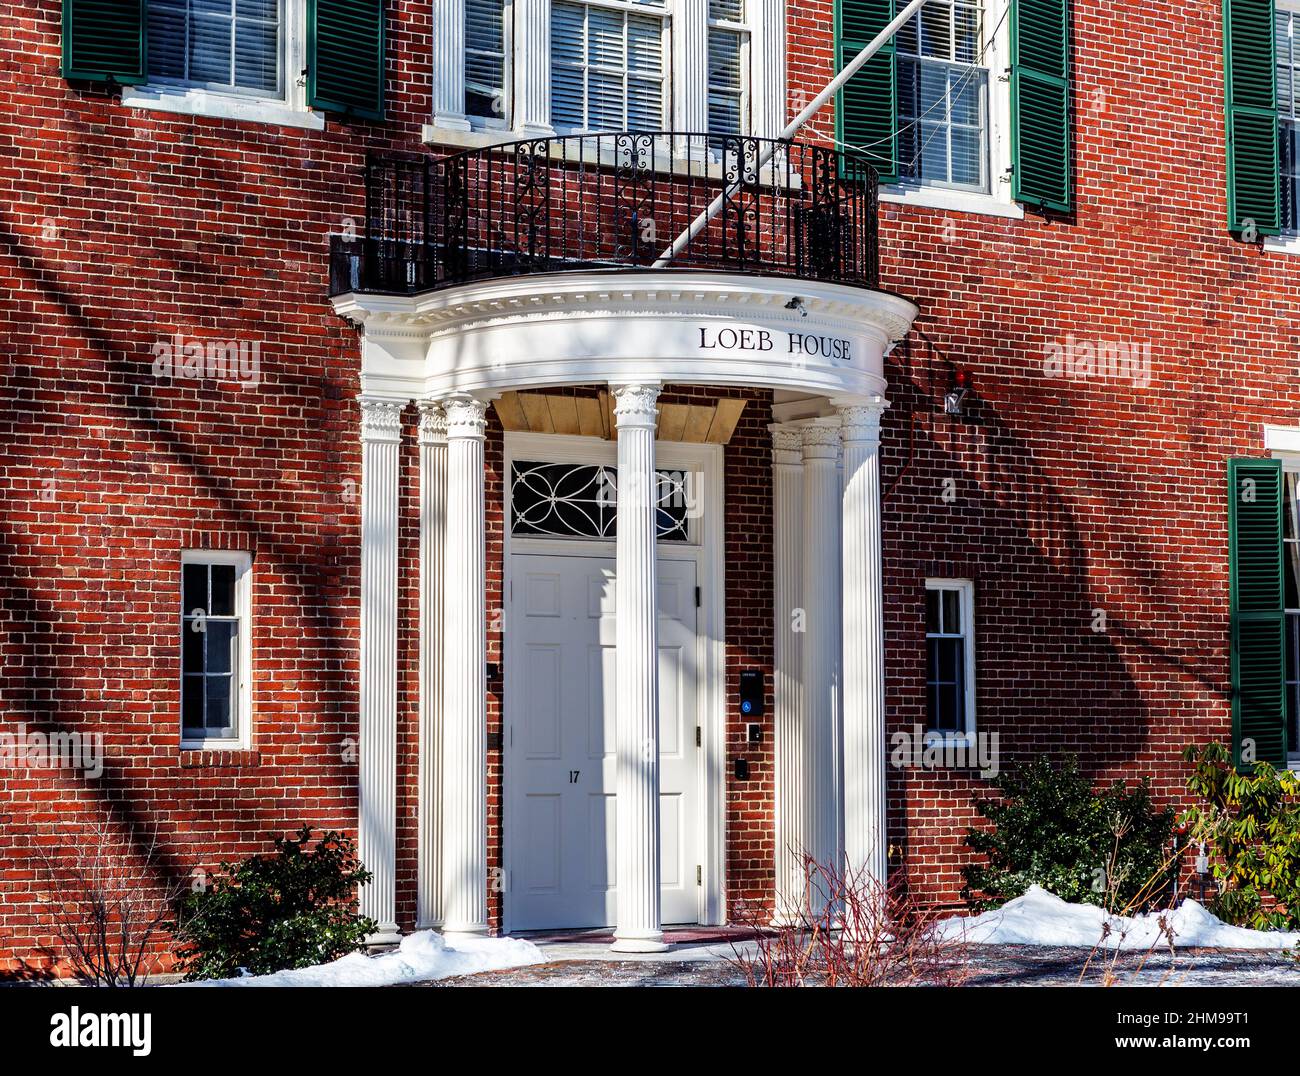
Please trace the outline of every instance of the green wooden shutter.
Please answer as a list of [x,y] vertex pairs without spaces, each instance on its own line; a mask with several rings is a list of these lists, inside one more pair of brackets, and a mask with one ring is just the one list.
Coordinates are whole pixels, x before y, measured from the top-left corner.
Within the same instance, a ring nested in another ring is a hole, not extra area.
[[1277,235],[1281,228],[1278,102],[1276,84],[1273,0],[1224,0],[1225,97],[1229,231],[1238,235],[1252,228],[1257,235]]
[[382,119],[384,114],[385,43],[385,0],[308,0],[308,102],[311,107],[361,118]]
[[1232,709],[1234,762],[1246,772],[1253,767],[1241,760],[1243,740],[1254,741],[1254,760],[1281,766],[1286,764],[1285,624],[1282,556],[1283,480],[1280,460],[1243,458],[1228,460]]
[[1074,184],[1072,162],[1070,24],[1070,0],[1013,0],[1011,12],[1011,69],[1013,196],[1018,202],[1068,213],[1074,208]]
[[[840,93],[836,108],[836,136],[848,151],[858,146],[886,184],[898,180],[897,86],[895,45],[892,39],[869,60]],[[835,45],[838,71],[850,62],[895,16],[895,0],[837,0],[835,11]]]
[[69,80],[130,85],[143,83],[147,78],[145,0],[63,0],[62,17],[62,76]]

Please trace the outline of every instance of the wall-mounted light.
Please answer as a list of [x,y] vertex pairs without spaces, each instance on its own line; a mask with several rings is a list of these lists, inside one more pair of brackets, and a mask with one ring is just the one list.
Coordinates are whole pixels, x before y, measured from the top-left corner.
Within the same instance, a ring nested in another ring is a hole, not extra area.
[[965,402],[970,392],[970,376],[968,371],[958,369],[954,376],[954,388],[944,395],[944,412],[950,415],[960,416],[964,414]]
[[808,317],[807,311],[804,307],[804,300],[798,296],[793,296],[785,305],[785,309],[792,310],[798,310],[802,317]]

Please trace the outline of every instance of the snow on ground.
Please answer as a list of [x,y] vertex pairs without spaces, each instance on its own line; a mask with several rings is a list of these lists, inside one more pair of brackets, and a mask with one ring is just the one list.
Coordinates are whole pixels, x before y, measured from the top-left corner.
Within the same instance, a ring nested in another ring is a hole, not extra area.
[[[980,944],[1021,944],[1055,946],[1095,946],[1102,942],[1107,948],[1135,949],[1168,946],[1168,936],[1159,928],[1162,917],[1177,946],[1234,949],[1284,949],[1300,944],[1300,934],[1256,930],[1226,925],[1192,898],[1185,899],[1177,909],[1129,917],[1112,916],[1094,905],[1070,904],[1039,887],[1033,885],[1023,895],[996,909],[970,917],[953,917],[936,924],[942,937]],[[1104,927],[1108,922],[1111,930],[1103,942]]]
[[539,963],[546,959],[532,942],[514,938],[456,937],[450,947],[441,935],[431,930],[404,936],[397,949],[374,956],[352,953],[326,964],[263,975],[180,984],[187,986],[252,987],[375,987],[430,980]]

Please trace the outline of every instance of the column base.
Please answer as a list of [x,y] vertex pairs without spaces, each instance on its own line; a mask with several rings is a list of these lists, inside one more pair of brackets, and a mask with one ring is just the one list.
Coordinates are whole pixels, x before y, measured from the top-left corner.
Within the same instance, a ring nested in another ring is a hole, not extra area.
[[441,934],[448,946],[454,948],[456,939],[470,939],[485,938],[489,936],[489,928],[486,924],[482,926],[456,927],[444,927]]
[[366,938],[366,944],[370,946],[390,945],[400,943],[402,935],[396,927],[381,926]]
[[610,952],[627,953],[653,953],[667,951],[670,947],[663,939],[662,931],[647,935],[632,937],[622,937],[616,936],[610,947]]

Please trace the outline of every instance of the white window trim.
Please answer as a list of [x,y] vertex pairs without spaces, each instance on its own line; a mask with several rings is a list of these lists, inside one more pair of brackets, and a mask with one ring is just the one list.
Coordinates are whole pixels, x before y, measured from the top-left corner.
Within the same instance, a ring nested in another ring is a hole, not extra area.
[[709,86],[707,73],[709,33],[714,30],[730,32],[740,35],[740,78],[739,97],[740,135],[745,136],[753,134],[756,126],[753,117],[753,93],[754,35],[752,27],[753,17],[750,12],[754,5],[753,0],[747,0],[744,9],[745,19],[739,22],[723,19],[708,19],[705,33],[706,43],[705,109],[707,128]]
[[236,570],[235,594],[236,610],[242,644],[239,649],[239,679],[236,736],[223,738],[185,739],[179,700],[183,691],[184,667],[182,653],[183,633],[187,628],[182,592],[177,594],[177,602],[180,609],[178,620],[181,634],[177,636],[178,670],[178,702],[177,723],[181,750],[249,750],[251,745],[252,711],[252,664],[251,555],[248,551],[191,549],[182,551],[181,565],[192,563],[233,565]]
[[[1272,458],[1281,460],[1284,473],[1300,473],[1300,427],[1289,427],[1265,424],[1263,428],[1265,449]],[[1296,749],[1298,745],[1291,745],[1287,759],[1287,768],[1294,771],[1300,771],[1300,750]]]
[[[1300,234],[1292,235],[1270,236],[1263,237],[1263,248],[1266,252],[1277,253],[1295,256],[1300,256]],[[1274,0],[1276,9],[1290,11],[1300,16],[1300,0]]]
[[1013,0],[986,0],[981,33],[993,35],[988,41],[984,65],[988,71],[987,113],[988,125],[988,167],[990,193],[982,193],[946,188],[906,184],[881,185],[880,202],[930,208],[949,211],[1014,219],[1024,219],[1025,208],[1013,200],[1011,178],[1011,111],[1009,70],[1011,65],[1009,7]]
[[[523,139],[553,135],[551,128],[523,122],[522,112],[543,100],[550,106],[549,0],[505,0],[506,33],[505,100],[508,115],[504,122],[464,116],[464,63],[433,63],[434,101],[461,100],[460,113],[436,112],[422,128],[423,142],[462,149],[481,149]],[[702,0],[667,0],[663,14],[671,43],[664,51],[665,79],[665,128],[704,131],[707,126],[707,7]],[[780,130],[765,130],[771,119],[756,116],[760,85],[764,85],[763,112],[785,110],[784,75],[786,64],[786,34],[762,25],[779,0],[747,0],[744,27],[749,33],[745,78],[749,132],[770,138]],[[463,0],[445,0],[434,5],[433,39],[443,42],[440,53],[458,48],[463,58],[465,30]],[[767,86],[761,81],[774,71],[780,74],[781,87]],[[767,101],[779,92],[780,100]],[[519,55],[526,48],[531,55]]]
[[924,583],[927,594],[931,591],[956,591],[961,594],[962,628],[964,647],[965,713],[965,728],[961,731],[945,731],[926,729],[925,737],[927,742],[960,743],[974,744],[977,726],[976,717],[976,645],[974,615],[975,594],[973,580],[962,578],[927,578]]
[[122,103],[131,107],[180,114],[255,122],[317,130],[325,127],[324,114],[309,109],[306,102],[306,82],[303,72],[306,67],[306,0],[283,0],[282,68],[285,91],[283,95],[260,95],[159,83],[122,87]]

